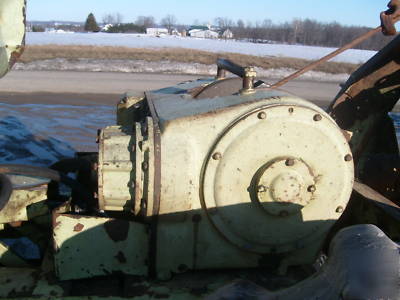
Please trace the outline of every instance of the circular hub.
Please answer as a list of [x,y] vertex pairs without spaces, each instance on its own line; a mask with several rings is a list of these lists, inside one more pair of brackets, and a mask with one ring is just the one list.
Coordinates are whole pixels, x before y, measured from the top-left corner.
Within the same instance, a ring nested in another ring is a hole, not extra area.
[[277,160],[269,164],[259,170],[256,181],[257,199],[265,211],[272,215],[284,217],[297,213],[311,201],[312,192],[309,192],[309,187],[315,185],[314,177],[309,168],[305,163],[300,160],[291,158]]
[[214,227],[227,241],[244,250],[261,254],[270,253],[283,253],[302,248],[318,239],[321,240],[342,213],[336,208],[346,206],[352,190],[353,180],[353,163],[344,159],[347,155],[351,154],[349,146],[340,129],[328,115],[316,106],[303,100],[291,98],[281,98],[277,100],[267,100],[265,106],[248,113],[237,119],[221,134],[210,150],[209,155],[204,163],[201,180],[201,197],[202,205]]

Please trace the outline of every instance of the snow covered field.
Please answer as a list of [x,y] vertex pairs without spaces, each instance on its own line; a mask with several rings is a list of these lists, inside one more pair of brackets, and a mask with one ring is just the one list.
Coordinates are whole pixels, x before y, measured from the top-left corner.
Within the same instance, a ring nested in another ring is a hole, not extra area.
[[[184,48],[201,50],[213,52],[228,52],[260,56],[291,57],[312,60],[321,58],[336,49],[330,48],[294,45],[266,44],[256,44],[247,42],[204,39],[185,37],[165,36],[160,38],[148,36],[141,34],[118,34],[96,33],[38,33],[28,32],[26,36],[26,43],[29,45],[44,45],[48,44],[69,45],[85,45],[108,46],[122,46],[136,48]],[[338,62],[357,63],[363,63],[373,56],[377,52],[364,50],[349,50],[332,60]]]

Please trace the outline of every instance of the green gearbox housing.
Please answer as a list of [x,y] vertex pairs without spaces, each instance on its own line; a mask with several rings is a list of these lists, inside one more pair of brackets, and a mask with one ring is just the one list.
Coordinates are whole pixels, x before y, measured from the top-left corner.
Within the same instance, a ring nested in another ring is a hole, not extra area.
[[146,245],[153,239],[156,272],[160,278],[168,278],[171,274],[188,270],[260,267],[261,261],[278,257],[281,273],[290,265],[313,263],[330,228],[341,215],[351,195],[354,171],[350,148],[341,130],[326,112],[309,102],[281,91],[264,89],[256,92],[240,92],[229,96],[204,98],[195,95],[199,88],[206,89],[214,82],[212,78],[183,83],[171,88],[143,94],[127,94],[118,105],[118,125],[105,128],[99,136],[98,193],[100,210],[122,212],[134,215],[137,222],[152,224],[150,235],[143,240],[136,236],[136,245]]
[[[51,180],[66,183],[64,171],[13,165],[0,165],[1,185],[6,174],[29,175],[25,178],[9,176],[10,196],[0,201],[0,297],[81,297],[102,296],[98,289],[110,287],[109,296],[150,298],[192,299],[208,296],[212,299],[226,299],[240,295],[290,299],[331,299],[398,298],[399,245],[391,240],[399,240],[398,173],[399,151],[393,124],[388,115],[400,97],[398,81],[399,57],[397,38],[351,76],[326,112],[308,101],[270,87],[262,81],[255,82],[256,73],[253,67],[243,68],[225,60],[218,61],[217,77],[186,82],[156,91],[126,94],[117,105],[117,124],[99,131],[99,153],[79,153],[77,158],[63,161],[83,163],[84,168],[77,168],[77,180],[73,183],[87,189],[88,193],[79,193],[76,187],[67,199],[51,193]],[[0,4],[0,75],[4,75],[23,51],[24,39],[25,0],[2,0]],[[240,269],[240,279],[268,278],[268,284],[292,266],[315,267],[291,282],[273,286],[273,293],[247,281],[225,285],[237,277],[233,269]],[[17,252],[5,241],[16,237],[30,240],[37,248],[40,257],[31,260]],[[38,180],[36,171],[47,175],[48,180]],[[320,252],[328,254],[328,262],[321,262]],[[242,78],[225,77],[227,70]]]

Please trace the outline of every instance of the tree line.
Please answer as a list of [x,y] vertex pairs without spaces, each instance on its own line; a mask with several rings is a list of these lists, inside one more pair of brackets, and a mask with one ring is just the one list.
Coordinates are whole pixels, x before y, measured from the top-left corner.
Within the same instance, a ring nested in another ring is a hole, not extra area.
[[[275,24],[269,19],[259,22],[254,23],[250,22],[245,23],[243,20],[234,21],[227,18],[216,18],[213,25],[220,30],[230,29],[233,33],[235,39],[241,40],[245,40],[256,43],[273,43],[296,44],[315,46],[334,47],[339,47],[344,45],[370,30],[371,28],[359,26],[348,26],[342,25],[337,22],[326,23],[308,19],[294,19],[290,22]],[[120,13],[103,15],[103,24],[113,24],[107,31],[114,33],[134,32],[141,33],[145,32],[147,28],[159,26],[153,16],[139,16],[133,23],[123,23],[123,18]],[[381,34],[377,34],[357,47],[358,49],[379,50],[390,41],[394,37],[386,37]],[[172,15],[168,15],[161,20],[159,25],[165,27],[170,32],[175,28],[182,29],[187,26],[178,25],[176,17]],[[84,29],[86,31],[98,31],[99,28],[93,14],[89,14]],[[194,25],[200,25],[198,21],[194,21]]]
[[[103,16],[102,21],[103,24],[108,24],[112,25],[107,30],[107,32],[112,33],[142,33],[146,32],[146,29],[149,28],[156,27],[157,25],[154,17],[150,16],[138,16],[134,22],[123,23],[123,17],[119,12],[114,14],[107,14]],[[169,14],[161,20],[160,25],[166,28],[170,33],[176,26],[178,28],[176,16]],[[85,32],[86,31],[98,32],[100,29],[94,16],[93,13],[90,13],[87,18],[84,27]]]
[[[262,23],[258,22],[254,24],[250,23],[246,24],[240,19],[235,23],[225,19],[219,19],[218,23],[225,27],[231,27],[236,39],[246,39],[256,43],[272,42],[290,44],[298,44],[314,46],[337,47],[343,46],[356,38],[372,29],[367,27],[357,26],[348,26],[342,25],[337,22],[326,23],[308,19],[295,19],[290,22],[286,22],[282,24],[275,24],[270,20],[264,20]],[[376,35],[359,45],[357,49],[375,50],[379,50],[390,41],[394,37],[386,37],[382,34],[376,34]]]

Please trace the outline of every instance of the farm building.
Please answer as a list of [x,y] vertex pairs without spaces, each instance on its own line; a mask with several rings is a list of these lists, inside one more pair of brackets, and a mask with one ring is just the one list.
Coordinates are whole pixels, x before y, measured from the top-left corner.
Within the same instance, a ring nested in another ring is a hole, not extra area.
[[164,28],[147,28],[146,30],[146,34],[149,35],[154,36],[167,35],[169,34],[168,29]]
[[187,31],[187,35],[191,37],[202,38],[210,38],[212,39],[219,38],[219,34],[210,27],[212,26],[192,25]]
[[173,29],[171,32],[171,35],[178,36],[182,36],[182,32],[181,34],[177,29]]
[[222,36],[221,34],[222,38],[227,39],[231,39],[233,38],[233,34],[231,30],[230,29],[226,29],[222,34]]
[[197,29],[193,29],[188,32],[188,33],[190,37],[202,38],[206,38],[215,39],[219,38],[219,34],[216,32],[208,29],[206,30]]

